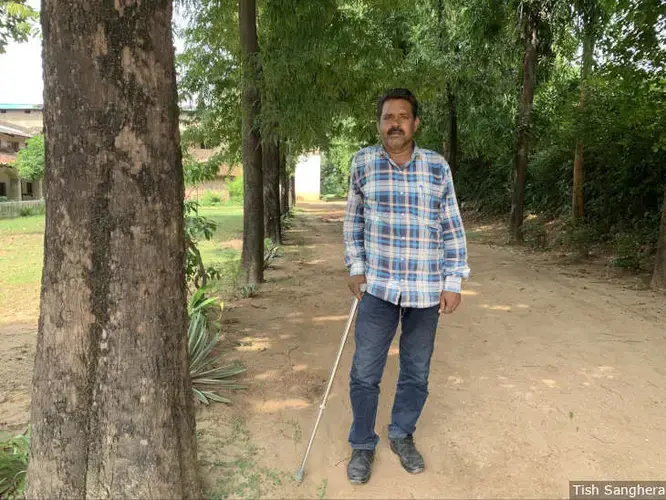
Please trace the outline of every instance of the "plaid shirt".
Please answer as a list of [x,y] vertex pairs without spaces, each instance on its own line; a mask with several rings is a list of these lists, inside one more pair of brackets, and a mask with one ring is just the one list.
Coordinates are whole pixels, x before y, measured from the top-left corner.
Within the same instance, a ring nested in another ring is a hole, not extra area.
[[410,162],[402,167],[393,162],[382,145],[364,148],[356,154],[352,162],[349,194],[344,222],[345,264],[351,275],[366,274],[367,292],[384,300],[406,307],[426,308],[439,304],[441,290],[460,292],[462,279],[469,278],[465,233],[458,206],[449,166],[443,157],[435,152],[415,147]]

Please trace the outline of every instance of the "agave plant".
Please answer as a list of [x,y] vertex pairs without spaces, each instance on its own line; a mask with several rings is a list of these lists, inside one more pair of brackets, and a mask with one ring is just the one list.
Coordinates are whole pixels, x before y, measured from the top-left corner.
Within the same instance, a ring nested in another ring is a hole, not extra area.
[[190,316],[188,332],[188,348],[190,373],[194,395],[201,403],[208,404],[212,401],[230,404],[231,400],[220,395],[216,391],[220,389],[233,390],[244,389],[244,386],[234,382],[231,378],[245,371],[244,367],[238,363],[228,366],[220,366],[222,356],[215,356],[214,350],[220,339],[219,333],[209,331],[207,317],[205,313],[205,308],[214,302],[214,299],[205,299],[202,293],[197,299],[190,301]]
[[264,269],[267,269],[275,258],[278,256],[278,252],[280,248],[279,246],[274,244],[270,239],[266,238],[264,241]]
[[[188,306],[188,313],[190,316],[194,313],[198,311],[204,311],[215,303],[216,299],[215,297],[206,297],[205,292],[206,294],[207,288],[205,287],[199,287],[192,295],[189,301]],[[223,303],[220,303],[220,309],[223,309]]]
[[20,497],[24,489],[29,457],[30,434],[29,429],[26,433],[0,441],[0,498],[5,498]]

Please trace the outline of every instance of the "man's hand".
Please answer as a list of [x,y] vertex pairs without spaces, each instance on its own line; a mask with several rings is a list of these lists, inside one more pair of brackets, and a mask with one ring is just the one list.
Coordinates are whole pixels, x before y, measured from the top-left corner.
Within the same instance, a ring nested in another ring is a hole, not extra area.
[[448,314],[453,313],[461,303],[461,294],[447,291],[443,291],[440,295],[440,303],[439,314],[443,313]]
[[363,293],[360,289],[361,285],[366,283],[365,275],[354,275],[349,277],[348,284],[349,288],[354,296],[359,300],[361,300]]

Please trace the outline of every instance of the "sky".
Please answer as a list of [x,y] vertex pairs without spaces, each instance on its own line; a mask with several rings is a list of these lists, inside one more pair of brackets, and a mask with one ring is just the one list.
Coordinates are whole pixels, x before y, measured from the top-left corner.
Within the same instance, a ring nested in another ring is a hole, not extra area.
[[[43,102],[42,94],[43,90],[41,52],[41,39],[34,38],[29,41],[21,44],[11,43],[7,45],[5,54],[0,55],[0,103],[25,104],[39,104]],[[27,0],[28,4],[38,11],[40,7],[40,0]]]
[[[41,51],[41,38],[37,36],[24,43],[9,43],[4,54],[0,54],[0,100],[0,104],[43,104],[43,81]],[[28,0],[27,3],[35,9],[39,12],[41,0]],[[175,44],[178,52],[182,49],[182,40],[176,40]]]

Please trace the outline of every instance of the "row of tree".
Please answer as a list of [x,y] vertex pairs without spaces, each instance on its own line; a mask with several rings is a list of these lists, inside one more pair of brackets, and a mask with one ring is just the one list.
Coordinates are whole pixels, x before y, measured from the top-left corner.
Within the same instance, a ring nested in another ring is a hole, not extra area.
[[[512,203],[513,234],[520,236],[524,204],[533,208],[558,206],[561,195],[573,206],[571,183],[558,184],[562,178],[572,178],[577,157],[586,220],[636,221],[643,217],[647,229],[659,231],[657,192],[663,197],[664,99],[662,8],[660,1],[622,1],[615,5],[602,41],[612,48],[580,86],[580,69],[562,54],[574,54],[580,45],[572,21],[573,3],[518,1],[400,2],[373,0],[299,2],[294,0],[264,0],[256,16],[252,0],[240,0],[240,8],[230,2],[203,2],[196,7],[194,30],[201,35],[202,82],[198,94],[229,95],[217,107],[201,108],[221,128],[239,126],[240,133],[217,137],[230,150],[235,136],[252,182],[247,207],[263,205],[263,172],[258,150],[271,126],[292,156],[318,145],[346,165],[345,156],[357,146],[374,140],[374,97],[387,86],[411,86],[424,100],[424,128],[419,141],[445,151],[466,198],[487,208],[504,207],[507,194]],[[28,498],[153,497],[200,498],[192,392],[188,372],[183,170],[178,122],[177,85],[171,32],[172,1],[153,2],[88,0],[84,9],[77,0],[43,0],[41,17],[44,40],[46,229],[38,337],[32,393],[32,437],[27,494]],[[11,33],[22,13],[0,9],[0,33]],[[571,96],[583,97],[584,106],[571,109]],[[655,283],[663,283],[664,264],[655,274]],[[661,263],[666,220],[661,219]],[[246,263],[251,280],[260,276]]]
[[[233,3],[202,0],[190,4],[189,27],[185,30],[186,50],[180,60],[180,90],[197,99],[204,133],[214,143],[223,145],[230,159],[242,157],[248,191],[247,209],[256,214],[260,203],[260,145],[276,144],[291,157],[314,147],[326,152],[324,185],[331,194],[345,194],[351,155],[358,147],[376,141],[374,100],[386,87],[407,86],[422,100],[423,117],[419,143],[445,154],[454,172],[461,201],[480,210],[509,215],[511,242],[523,242],[526,211],[566,219],[571,237],[580,242],[605,241],[629,242],[634,255],[647,246],[656,257],[653,286],[666,287],[666,255],[662,217],[666,168],[662,160],[666,142],[664,41],[665,6],[657,0],[440,0],[393,2],[386,0],[322,0],[314,3],[283,0],[243,1]],[[258,242],[257,229],[249,223],[246,239]]]

